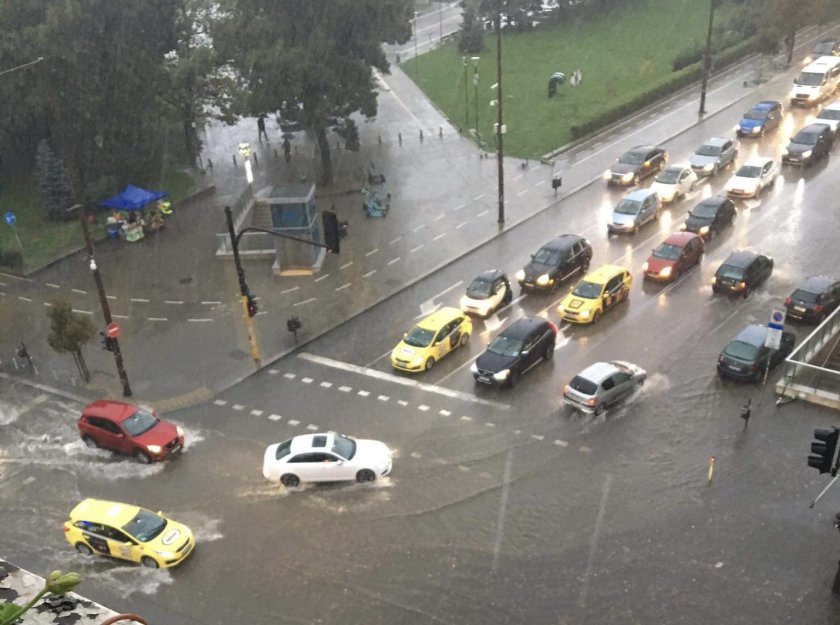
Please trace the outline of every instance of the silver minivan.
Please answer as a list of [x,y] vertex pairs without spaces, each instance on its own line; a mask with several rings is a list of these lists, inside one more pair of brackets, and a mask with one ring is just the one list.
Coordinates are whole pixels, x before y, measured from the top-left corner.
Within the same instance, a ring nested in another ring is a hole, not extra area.
[[639,189],[630,192],[621,200],[615,208],[608,226],[608,233],[637,233],[642,225],[659,218],[662,204],[657,192],[651,189]]
[[591,414],[600,415],[608,407],[633,393],[636,388],[644,384],[646,373],[644,369],[626,361],[614,361],[610,362],[598,362],[588,367],[574,377],[564,390],[564,403],[580,411]]

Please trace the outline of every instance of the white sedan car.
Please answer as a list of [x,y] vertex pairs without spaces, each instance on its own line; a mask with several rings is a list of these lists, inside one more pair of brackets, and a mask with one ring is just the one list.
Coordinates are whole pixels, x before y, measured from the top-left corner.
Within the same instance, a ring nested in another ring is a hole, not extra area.
[[331,432],[296,436],[292,439],[268,446],[264,455],[263,474],[266,479],[279,482],[288,487],[296,487],[302,482],[337,481],[348,481],[369,482],[388,474],[392,467],[391,451],[384,443],[372,440],[354,439],[344,435]]
[[697,175],[688,164],[682,165],[678,164],[667,167],[655,178],[650,190],[656,191],[663,202],[672,202],[684,196],[694,189],[698,179]]
[[725,191],[728,196],[739,198],[755,198],[766,188],[774,184],[779,174],[779,164],[771,158],[757,156],[746,161],[729,180],[726,184]]

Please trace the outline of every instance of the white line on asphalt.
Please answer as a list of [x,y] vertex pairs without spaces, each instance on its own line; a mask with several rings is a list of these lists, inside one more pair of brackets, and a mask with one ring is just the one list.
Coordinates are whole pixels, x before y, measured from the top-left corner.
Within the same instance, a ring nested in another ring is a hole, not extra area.
[[299,289],[301,287],[299,286],[295,286],[284,290],[281,290],[281,294],[285,294],[293,292]]
[[279,372],[279,370],[271,368],[272,369],[268,369],[268,373],[271,375],[277,375]]
[[388,402],[390,398],[389,396],[384,395],[380,395],[376,398],[380,401],[384,402]]
[[235,403],[232,407],[233,410],[239,411],[243,411],[245,407],[244,405],[236,404]]
[[290,420],[289,419],[288,424],[292,426],[297,426],[300,422],[299,420]]
[[22,301],[28,302],[32,302],[33,300],[30,298],[23,296],[18,296],[18,299]]
[[363,390],[359,390],[357,393],[359,396],[366,397],[370,395],[371,394],[367,391]]
[[333,383],[328,381],[322,381],[320,384],[321,387],[326,388],[331,388],[333,385]]
[[[44,284],[48,287],[56,289],[61,288],[60,285],[48,282]],[[4,283],[0,283],[0,286],[8,286]]]
[[143,298],[130,298],[131,303],[132,302],[141,303],[147,303],[151,300]]
[[106,299],[113,300],[117,300],[118,298],[116,296],[110,295],[106,295]]
[[531,437],[532,438],[536,440],[540,441],[544,440],[545,436],[542,435],[532,434]]
[[436,299],[458,287],[463,284],[463,280],[460,280],[454,284],[433,296],[430,300]]
[[408,402],[404,400],[398,400],[397,402],[399,405],[404,407],[408,405]]
[[456,212],[462,209],[466,206],[466,204],[462,204],[453,209],[453,212]]
[[410,455],[410,457],[417,459],[422,458],[422,454],[415,452],[411,452]]
[[72,313],[73,312],[80,314],[93,315],[93,312],[91,311],[82,310],[78,309],[72,309]]
[[164,300],[165,305],[166,304],[177,305],[183,305],[185,301],[177,300]]
[[306,384],[310,384],[314,381],[313,378],[307,377],[303,377],[300,381]]
[[508,501],[512,469],[512,462],[513,450],[508,450],[502,478],[502,490],[500,500],[499,512],[497,516],[497,520],[493,552],[493,558],[491,568],[494,573],[497,570],[503,535],[506,512]]
[[512,178],[512,181],[516,181],[522,178],[523,176],[523,174],[520,174]]
[[[52,307],[52,303],[50,302],[43,302],[43,305],[48,307]],[[3,295],[5,295],[4,293]]]
[[278,414],[274,413],[273,413],[269,415],[268,419],[273,421],[277,421],[282,419],[282,416]]
[[444,237],[448,233],[444,232],[433,237],[433,241],[436,241]]
[[564,447],[568,446],[568,442],[561,439],[558,439],[554,441],[554,444],[559,446]]
[[378,71],[374,69],[373,72],[376,77],[386,88],[388,92],[411,117],[422,129],[422,122],[408,107],[390,87]]
[[306,427],[307,430],[313,431],[317,431],[320,429],[319,426],[318,426],[314,424],[308,424]]
[[19,276],[11,274],[7,274],[3,273],[4,278],[11,278],[17,280],[19,280],[25,282],[33,282],[33,280],[29,278],[26,278]]
[[367,376],[373,378],[438,394],[448,397],[509,410],[509,405],[476,397],[470,394],[414,380],[340,361],[304,352],[298,355],[299,358],[322,365]]
[[250,414],[253,416],[258,416],[256,417],[262,416],[263,412],[263,411],[258,409],[254,409],[250,411]]
[[71,292],[86,295],[87,293],[87,291],[79,289],[73,288],[72,287]]
[[473,418],[469,416],[465,415],[460,416],[460,420],[467,422],[469,422],[473,421]]
[[317,297],[312,297],[297,303],[293,304],[293,307],[296,307],[304,305],[313,302],[317,300]]
[[342,392],[348,392],[352,391],[352,387],[346,386],[340,386],[338,390]]
[[555,346],[554,350],[556,351],[560,349],[566,345],[571,341],[571,337],[569,336],[570,337],[565,337],[561,340],[555,344]]
[[383,354],[379,356],[372,361],[364,365],[365,368],[369,368],[373,366],[375,363],[391,354],[393,350],[388,350]]
[[427,405],[419,405],[418,408],[418,410],[425,412],[429,410],[431,408]]
[[477,214],[477,217],[481,217],[485,215],[489,212],[489,210],[485,210]]
[[365,254],[366,257],[368,257],[378,252],[379,252],[379,250],[378,248],[374,248],[374,249],[366,253]]
[[439,410],[439,412],[440,416],[450,416],[451,414],[451,412],[447,410],[443,409]]
[[441,214],[436,217],[433,221],[438,221],[446,217],[446,214]]
[[214,399],[214,404],[218,406],[223,406],[227,404],[227,401],[222,399],[216,399],[215,401]]
[[545,180],[541,180],[537,182],[536,181],[535,186],[540,186],[544,184],[545,182]]
[[520,196],[521,196],[528,192],[528,190],[527,188],[522,190],[515,195]]
[[578,450],[582,453],[590,453],[592,452],[592,448],[585,446],[581,446]]
[[585,608],[590,579],[592,572],[595,554],[598,542],[603,525],[607,500],[610,490],[612,475],[608,473],[605,477],[600,503],[593,531],[590,542],[586,568],[583,578],[583,583],[579,600],[579,605]]
[[347,283],[339,287],[335,288],[335,291],[340,291],[347,288],[351,286],[352,283]]
[[423,248],[425,246],[422,244],[414,248],[413,248],[408,252],[411,253],[412,253],[419,250]]
[[330,274],[325,274],[315,279],[314,282],[316,282],[316,283],[324,280],[330,276]]
[[290,379],[294,379],[296,378],[296,374],[291,372],[287,372],[283,374],[285,378]]
[[350,266],[354,264],[353,260],[345,264],[340,266],[340,270],[343,270]]
[[462,222],[456,226],[456,229],[459,229],[464,226],[468,224],[469,222],[470,221],[465,221],[463,222]]
[[112,317],[116,319],[127,319],[130,318],[126,315],[124,315],[112,314]]
[[390,243],[387,244],[392,245],[399,241],[403,238],[403,235],[399,235],[394,239],[388,242]]
[[215,300],[206,300],[204,301],[200,301],[201,305],[219,305],[223,302]]
[[473,198],[473,201],[477,201],[481,199],[486,195],[482,193],[477,196]]
[[495,423],[489,422],[485,422],[485,424],[484,425],[488,427],[495,427]]
[[188,318],[187,321],[190,322],[196,322],[200,323],[207,322],[211,322],[214,320],[210,318]]
[[168,318],[162,317],[148,317],[147,320],[150,321],[168,321]]
[[371,276],[377,272],[377,270],[375,269],[366,273],[361,277],[366,278],[367,278]]
[[411,231],[414,233],[415,233],[422,229],[426,227],[425,224],[421,224],[420,226],[416,227]]
[[398,256],[391,260],[386,263],[387,266],[389,266],[399,261],[400,259],[400,257]]

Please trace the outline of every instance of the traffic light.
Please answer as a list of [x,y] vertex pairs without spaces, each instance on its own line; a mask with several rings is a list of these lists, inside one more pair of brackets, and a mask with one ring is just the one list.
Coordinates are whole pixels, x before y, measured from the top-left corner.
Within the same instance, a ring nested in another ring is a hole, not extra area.
[[253,317],[257,314],[258,310],[257,302],[255,296],[249,293],[247,296],[247,304],[246,302],[248,316]]
[[340,248],[340,229],[336,214],[330,211],[322,211],[322,222],[324,233],[324,240],[328,251],[335,254],[339,254]]
[[840,432],[835,426],[830,429],[815,428],[814,433],[814,437],[818,440],[810,442],[811,455],[808,456],[808,465],[818,470],[820,474],[829,473],[833,476],[837,473],[837,468],[834,462],[834,458],[840,436]]

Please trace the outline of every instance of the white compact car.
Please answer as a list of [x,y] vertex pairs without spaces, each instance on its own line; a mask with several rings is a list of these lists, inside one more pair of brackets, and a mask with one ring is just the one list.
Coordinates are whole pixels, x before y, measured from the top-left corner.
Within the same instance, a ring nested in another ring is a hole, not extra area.
[[372,440],[356,439],[340,434],[330,432],[296,436],[292,439],[268,446],[264,455],[263,474],[266,479],[279,482],[288,487],[296,487],[302,482],[339,481],[369,482],[388,474],[392,467],[391,451],[384,443]]
[[774,183],[779,174],[779,164],[771,158],[758,156],[746,161],[726,183],[725,191],[728,196],[738,198],[753,198],[759,195],[761,191]]
[[682,165],[677,164],[668,167],[657,176],[651,186],[650,189],[656,192],[664,203],[672,202],[684,196],[694,189],[698,179],[697,175],[688,164]]

